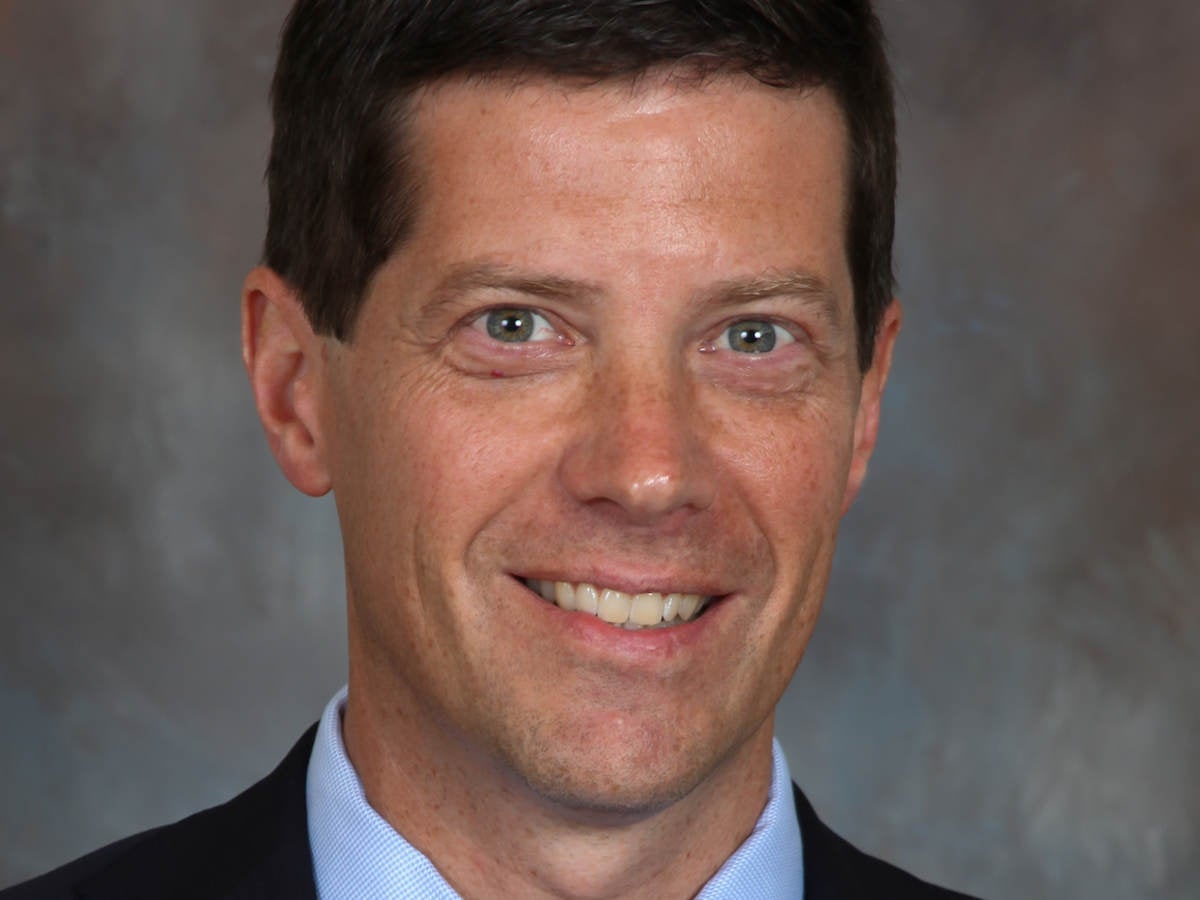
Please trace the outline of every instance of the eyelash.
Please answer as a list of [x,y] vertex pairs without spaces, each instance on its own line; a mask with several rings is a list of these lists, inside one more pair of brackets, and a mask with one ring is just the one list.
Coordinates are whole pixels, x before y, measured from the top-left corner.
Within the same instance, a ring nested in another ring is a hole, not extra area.
[[[779,347],[796,343],[798,339],[793,330],[783,323],[768,317],[743,317],[729,322],[722,327],[715,341],[708,342],[713,349],[723,349],[736,352],[730,344],[730,332],[740,325],[759,324],[770,326],[772,330],[772,340],[770,349],[763,351],[764,355],[771,352]],[[754,355],[752,352],[741,355]]]
[[[484,310],[469,321],[468,326],[500,344],[535,344],[546,343],[563,337],[562,330],[554,325],[546,314],[534,308],[515,306],[499,306]],[[488,326],[489,318],[496,313],[513,313],[528,314],[534,318],[531,333],[528,340],[507,342],[491,332]]]

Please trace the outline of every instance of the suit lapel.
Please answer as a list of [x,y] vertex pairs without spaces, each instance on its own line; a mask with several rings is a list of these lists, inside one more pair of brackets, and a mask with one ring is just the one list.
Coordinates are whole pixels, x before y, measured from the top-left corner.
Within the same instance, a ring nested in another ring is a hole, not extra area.
[[973,900],[970,896],[937,887],[919,879],[889,863],[867,855],[836,834],[821,821],[801,791],[793,784],[795,804],[802,837],[805,877],[804,900],[844,900],[848,898],[885,898],[889,900]]
[[851,855],[858,854],[852,847],[828,828],[817,816],[814,809],[799,788],[793,783],[795,806],[801,834],[804,870],[804,900],[835,900],[849,896],[845,891],[855,883]]

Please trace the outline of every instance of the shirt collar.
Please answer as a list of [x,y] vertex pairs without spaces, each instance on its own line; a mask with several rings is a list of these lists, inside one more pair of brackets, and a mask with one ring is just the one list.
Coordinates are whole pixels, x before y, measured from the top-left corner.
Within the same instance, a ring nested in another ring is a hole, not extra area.
[[[307,774],[307,814],[317,893],[321,900],[356,900],[363,897],[394,898],[418,896],[435,900],[460,900],[428,858],[405,840],[367,802],[363,788],[345,750],[341,732],[341,718],[347,691],[344,687],[328,702],[319,724]],[[697,900],[729,900],[751,896],[802,898],[803,894],[802,848],[788,768],[780,744],[773,742],[773,770],[767,803],[752,833],[699,893]]]

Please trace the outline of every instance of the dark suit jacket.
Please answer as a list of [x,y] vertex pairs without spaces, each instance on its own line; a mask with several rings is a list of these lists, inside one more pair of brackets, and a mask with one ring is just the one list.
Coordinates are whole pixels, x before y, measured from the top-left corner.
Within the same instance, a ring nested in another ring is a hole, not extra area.
[[[0,892],[0,900],[229,900],[276,898],[283,900],[316,900],[307,826],[306,776],[316,725],[311,727],[272,774],[228,802],[169,825],[126,838],[34,880]],[[965,897],[927,884],[889,864],[863,854],[822,824],[799,788],[794,788],[804,859],[806,900],[849,900],[853,898],[885,898],[889,900],[947,900]]]

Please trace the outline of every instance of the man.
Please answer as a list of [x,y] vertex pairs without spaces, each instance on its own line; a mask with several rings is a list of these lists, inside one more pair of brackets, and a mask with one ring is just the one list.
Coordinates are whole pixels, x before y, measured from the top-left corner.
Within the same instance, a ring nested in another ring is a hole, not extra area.
[[808,642],[824,594],[839,520],[860,488],[877,435],[880,402],[902,313],[890,293],[895,154],[891,87],[877,22],[866,0],[745,0],[723,3],[544,0],[299,0],[286,25],[273,92],[276,131],[268,170],[271,206],[264,264],[248,275],[243,294],[243,354],[269,444],[286,477],[305,494],[335,493],[346,553],[350,683],[274,774],[226,805],[109,847],[14,891],[18,897],[954,897],[858,852],[823,826],[791,781],[773,736],[774,709]]

